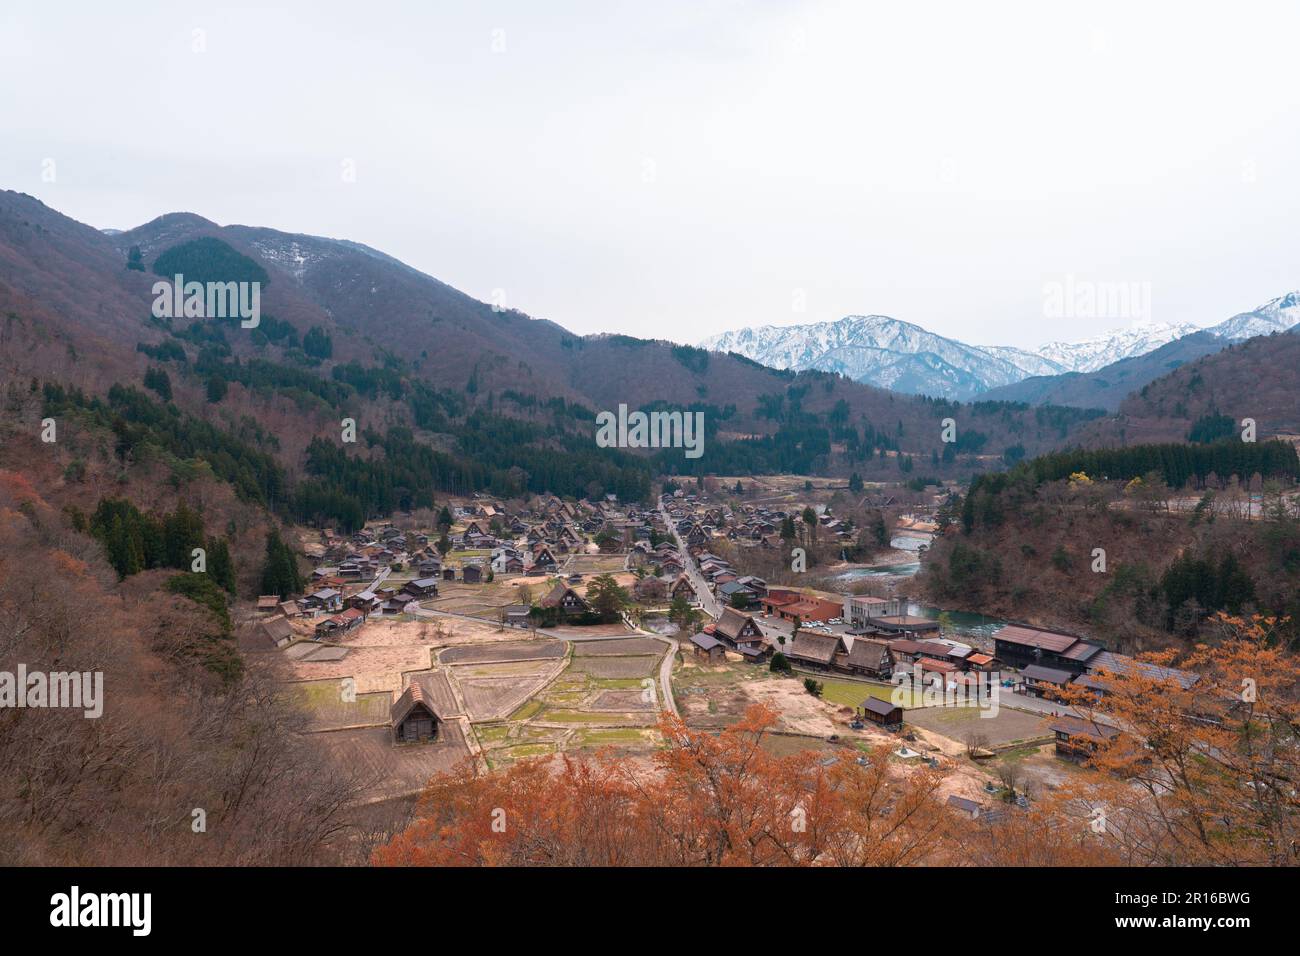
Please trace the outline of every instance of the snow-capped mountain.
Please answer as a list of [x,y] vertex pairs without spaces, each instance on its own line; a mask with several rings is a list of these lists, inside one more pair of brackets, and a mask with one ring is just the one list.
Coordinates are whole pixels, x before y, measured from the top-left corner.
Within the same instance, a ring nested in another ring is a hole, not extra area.
[[1294,329],[1300,322],[1300,290],[1272,300],[1252,311],[1238,314],[1207,330],[1234,343],[1255,336]]
[[1199,326],[1189,323],[1148,323],[1110,331],[1087,339],[1070,342],[1063,341],[1051,342],[1038,349],[1038,354],[1050,359],[1069,371],[1090,372],[1123,359],[1145,354],[1174,340],[1201,330]]
[[1018,381],[1032,374],[1056,374],[1066,369],[1048,358],[1013,348],[973,346],[929,332],[916,325],[885,316],[848,316],[837,321],[784,327],[766,326],[723,333],[705,340],[700,346],[713,350],[735,352],[771,367],[796,370],[815,369],[838,372],[854,379],[897,391],[964,399],[996,386]]
[[1194,332],[1209,332],[1231,343],[1258,335],[1300,328],[1300,292],[1293,292],[1206,329],[1190,323],[1147,323],[1114,330],[1082,340],[1051,342],[1034,351],[1005,346],[974,346],[930,332],[914,324],[879,315],[852,315],[833,321],[781,327],[767,326],[734,330],[705,339],[700,347],[718,351],[732,351],[772,368],[800,370],[811,369],[838,372],[856,380],[897,391],[963,399],[1034,376],[1049,376],[1072,372],[1091,373],[1122,360],[1142,356]]

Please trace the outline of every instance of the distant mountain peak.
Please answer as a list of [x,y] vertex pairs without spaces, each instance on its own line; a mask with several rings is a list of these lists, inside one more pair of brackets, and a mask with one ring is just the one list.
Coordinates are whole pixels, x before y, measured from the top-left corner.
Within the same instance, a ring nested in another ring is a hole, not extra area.
[[703,340],[699,346],[712,350],[737,353],[772,368],[797,370],[814,369],[837,372],[861,382],[895,390],[964,400],[1029,378],[1074,373],[1090,373],[1125,360],[1146,355],[1187,336],[1204,332],[1230,342],[1297,327],[1300,322],[1300,291],[1293,291],[1206,329],[1189,322],[1147,322],[1114,329],[1084,339],[1052,341],[1035,350],[996,345],[975,346],[928,331],[919,325],[884,315],[847,315],[837,320],[785,326],[769,325],[732,330]]
[[705,339],[700,346],[716,351],[733,352],[774,368],[799,370],[812,369],[837,372],[858,381],[904,392],[965,399],[993,387],[1016,382],[1031,374],[1054,374],[1064,370],[1051,360],[1012,348],[974,346],[933,333],[916,324],[883,315],[854,315],[836,320],[788,326],[766,326],[734,330]]
[[1190,323],[1147,322],[1105,332],[1082,340],[1050,342],[1039,348],[1036,353],[1056,362],[1069,371],[1091,372],[1120,360],[1148,353],[1178,338],[1200,331],[1200,327]]
[[1238,342],[1255,336],[1290,330],[1300,324],[1300,291],[1293,291],[1261,305],[1254,310],[1236,315],[1208,330],[1231,342]]

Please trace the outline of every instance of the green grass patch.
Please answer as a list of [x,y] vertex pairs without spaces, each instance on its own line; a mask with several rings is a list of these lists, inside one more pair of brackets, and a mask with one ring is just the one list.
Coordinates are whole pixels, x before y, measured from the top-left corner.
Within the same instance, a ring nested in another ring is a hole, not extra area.
[[608,714],[598,714],[567,710],[548,710],[544,714],[544,720],[566,723],[608,723],[617,722],[616,716]]
[[597,729],[582,731],[578,736],[578,746],[599,746],[645,742],[646,734],[638,730],[630,729]]
[[510,720],[526,720],[534,716],[542,710],[543,704],[540,700],[532,699],[523,704],[520,708],[510,715]]
[[475,731],[480,743],[492,743],[501,741],[507,738],[510,731],[510,726],[503,724],[497,725],[475,725]]
[[[855,682],[829,680],[823,681],[815,677],[823,686],[822,699],[839,705],[857,708],[868,697],[873,697],[890,702],[896,688]],[[905,708],[913,705],[911,691],[898,689]]]

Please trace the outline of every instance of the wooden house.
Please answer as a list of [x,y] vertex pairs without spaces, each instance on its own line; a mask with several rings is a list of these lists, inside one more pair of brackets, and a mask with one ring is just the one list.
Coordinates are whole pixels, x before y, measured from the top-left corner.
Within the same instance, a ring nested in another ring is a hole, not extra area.
[[864,719],[889,728],[895,728],[901,726],[903,719],[903,708],[889,701],[872,696],[865,699],[860,706],[859,711]]
[[365,621],[365,613],[357,608],[349,608],[318,623],[315,628],[315,636],[317,640],[340,637],[360,626]]
[[801,629],[796,635],[793,643],[786,652],[786,657],[792,662],[819,669],[829,669],[835,661],[837,655],[844,653],[843,642],[838,635],[817,633]]
[[1060,691],[1071,683],[1075,675],[1069,671],[1049,667],[1037,664],[1032,664],[1022,668],[1020,676],[1023,681],[1025,692],[1033,696],[1040,697],[1053,691]]
[[540,606],[546,608],[559,608],[564,616],[570,617],[590,612],[591,608],[587,601],[574,590],[558,580],[549,593],[538,602]]
[[391,724],[394,741],[398,743],[415,743],[435,740],[439,734],[441,719],[418,683],[412,682],[392,706],[390,713]]
[[722,663],[725,659],[726,646],[713,636],[705,633],[700,633],[692,636],[691,641],[694,656],[705,659],[712,664]]
[[259,621],[258,626],[259,633],[276,648],[286,647],[293,639],[293,633],[291,623],[287,617],[278,616],[270,619]]
[[719,639],[730,648],[744,654],[746,647],[761,652],[765,649],[765,641],[760,628],[754,618],[730,607],[723,609],[722,615],[714,624],[710,625],[712,635]]
[[889,677],[893,671],[893,660],[888,642],[879,639],[860,636],[855,636],[848,654],[841,663],[844,668],[851,672],[882,679]]
[[996,657],[1011,667],[1020,668],[1035,664],[1068,672],[1073,676],[1085,672],[1089,662],[1104,650],[1102,646],[1071,635],[1020,625],[1009,625],[994,633]]
[[408,582],[403,588],[403,592],[417,598],[438,596],[438,578],[430,577],[415,579]]
[[1050,728],[1056,735],[1055,747],[1057,755],[1069,759],[1087,759],[1100,747],[1117,739],[1121,733],[1118,728],[1092,720],[1066,715],[1057,719]]

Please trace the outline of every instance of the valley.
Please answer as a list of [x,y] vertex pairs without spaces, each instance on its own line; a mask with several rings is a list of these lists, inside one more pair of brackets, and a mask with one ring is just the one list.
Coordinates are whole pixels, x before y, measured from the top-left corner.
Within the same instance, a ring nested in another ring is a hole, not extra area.
[[[638,822],[696,815],[697,772],[734,774],[735,805],[785,815],[809,787],[915,805],[919,830],[877,838],[837,796],[826,813],[856,862],[1005,863],[1015,839],[1075,821],[1082,799],[1122,804],[1125,826],[1076,847],[1043,848],[1040,862],[1266,863],[1286,860],[1294,812],[1263,814],[1219,791],[1224,830],[1199,839],[1172,825],[1190,791],[1169,784],[1168,767],[1194,753],[1232,755],[1194,787],[1291,772],[1288,750],[1239,754],[1234,735],[1294,708],[1300,555],[1293,295],[1199,332],[1172,326],[1039,350],[968,346],[880,316],[724,336],[702,348],[617,334],[575,335],[556,323],[493,307],[360,244],[171,214],[112,235],[81,225],[23,194],[0,193],[0,357],[5,371],[0,474],[6,544],[0,601],[16,623],[4,662],[107,670],[108,725],[131,742],[113,784],[87,774],[38,822],[24,814],[22,787],[0,793],[10,863],[85,861],[73,821],[85,801],[110,804],[118,824],[99,852],[141,862],[436,863],[487,852],[471,826],[457,840],[429,836],[437,813],[474,814],[507,791],[520,814],[579,813],[595,787]],[[180,273],[199,283],[257,283],[257,315],[153,314],[153,286]],[[623,838],[648,864],[742,862],[703,839],[670,848],[640,830]],[[215,850],[187,844],[185,818],[141,829],[181,793],[224,829]],[[1224,689],[1265,660],[1271,671],[1268,712],[1242,717]],[[829,849],[779,835],[768,820],[759,861],[826,861]],[[1151,757],[1161,707],[1195,723],[1170,753]],[[612,849],[569,829],[544,863]],[[9,734],[2,757],[13,767],[37,758],[40,734]],[[190,768],[158,791],[148,769],[174,756]],[[87,613],[106,643],[68,638],[71,620]],[[633,425],[690,421],[675,442]],[[253,804],[231,799],[230,779],[256,780]],[[501,851],[513,863],[536,862],[526,840]],[[179,730],[191,710],[207,716],[196,741]],[[97,761],[104,745],[81,727],[78,746]],[[279,843],[258,840],[264,814],[278,820]],[[560,804],[528,800],[554,785]]]

